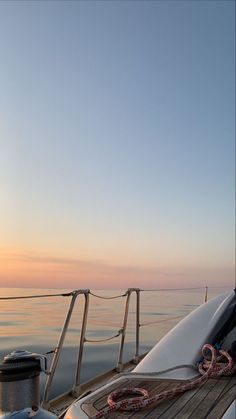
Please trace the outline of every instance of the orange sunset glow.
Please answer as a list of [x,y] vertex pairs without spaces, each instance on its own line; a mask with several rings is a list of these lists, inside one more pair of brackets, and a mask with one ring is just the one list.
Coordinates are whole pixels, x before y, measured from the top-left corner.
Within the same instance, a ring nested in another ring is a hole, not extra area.
[[233,269],[221,268],[217,267],[213,268],[202,267],[180,266],[163,265],[154,267],[126,265],[75,258],[49,256],[40,254],[33,252],[17,253],[15,248],[15,251],[9,252],[9,250],[1,253],[0,264],[1,285],[5,287],[33,287],[37,288],[41,287],[50,288],[100,288],[104,289],[117,288],[124,288],[137,286],[143,288],[147,282],[149,288],[161,287],[194,286],[204,286],[205,284],[222,286],[222,277],[225,277],[225,284],[230,286],[233,280],[234,274]]

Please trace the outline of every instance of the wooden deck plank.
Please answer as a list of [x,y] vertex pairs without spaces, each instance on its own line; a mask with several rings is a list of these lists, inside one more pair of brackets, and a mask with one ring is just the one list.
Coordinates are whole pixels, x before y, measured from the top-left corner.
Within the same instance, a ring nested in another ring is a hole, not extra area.
[[207,396],[208,394],[215,385],[216,384],[216,380],[211,380],[212,379],[209,380],[199,387],[198,387],[196,392],[195,393],[189,401],[180,411],[177,415],[174,416],[175,419],[187,419],[191,418],[193,413]]
[[193,389],[188,391],[187,391],[180,396],[176,396],[173,400],[174,400],[174,403],[172,404],[168,404],[167,409],[160,415],[161,419],[169,419],[175,416],[186,404],[192,397],[195,393],[197,390],[198,389]]
[[[156,417],[155,418],[159,417],[166,412],[167,408],[168,409],[178,400],[179,396],[178,394],[178,396],[170,398],[155,405],[151,406],[150,412],[143,417],[148,419],[152,418]],[[181,382],[175,382],[173,379],[173,381],[169,383],[166,389],[166,390],[170,390],[181,384]]]
[[[164,419],[220,419],[222,415],[227,409],[233,400],[236,392],[235,383],[236,378],[228,377],[221,377],[217,379],[210,379],[200,386],[173,398],[162,402],[160,404],[148,407],[137,412],[114,412],[108,416],[113,419],[155,419],[159,418]],[[115,383],[95,396],[88,399],[84,405],[85,410],[93,412],[101,410],[107,405],[107,397],[110,392],[116,389],[127,387],[138,387],[145,388],[149,392],[150,396],[161,392],[161,391],[175,387],[182,382],[178,380],[166,380],[151,378],[125,378],[118,383]]]
[[212,409],[217,401],[218,397],[225,391],[227,386],[229,382],[229,380],[222,377],[217,379],[216,380],[216,384],[208,394],[206,398],[202,401],[198,407],[192,414],[191,419],[201,419],[207,417],[208,414]]
[[205,417],[208,419],[212,419],[221,418],[230,405],[234,400],[236,396],[236,379],[234,376],[228,383],[224,390],[218,398],[216,403],[215,403],[213,408],[210,413]]
[[154,418],[155,416],[155,418],[159,417],[167,411],[176,401],[178,397],[178,396],[175,397],[170,399],[162,402],[154,407],[153,406],[151,412],[144,416],[144,418],[148,418],[149,419],[153,417]]

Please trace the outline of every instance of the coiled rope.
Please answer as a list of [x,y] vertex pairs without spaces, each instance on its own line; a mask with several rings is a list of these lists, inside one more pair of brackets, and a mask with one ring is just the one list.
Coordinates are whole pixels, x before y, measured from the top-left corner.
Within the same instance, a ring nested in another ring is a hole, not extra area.
[[[220,357],[218,356],[215,348],[209,344],[205,344],[202,349],[203,361],[198,365],[198,369],[201,376],[198,378],[183,384],[177,386],[170,390],[164,391],[151,397],[145,389],[137,388],[124,388],[110,393],[107,400],[108,406],[91,418],[94,419],[101,419],[106,418],[109,414],[118,410],[129,411],[137,411],[150,405],[159,403],[200,385],[207,381],[210,378],[225,375],[223,376],[233,375],[236,371],[236,364],[231,356],[223,349],[219,350]],[[123,396],[129,396],[131,395],[140,395],[142,396],[122,400],[117,402],[117,399]],[[208,354],[209,350],[211,354],[210,358]],[[224,358],[225,358],[227,362],[223,362]]]

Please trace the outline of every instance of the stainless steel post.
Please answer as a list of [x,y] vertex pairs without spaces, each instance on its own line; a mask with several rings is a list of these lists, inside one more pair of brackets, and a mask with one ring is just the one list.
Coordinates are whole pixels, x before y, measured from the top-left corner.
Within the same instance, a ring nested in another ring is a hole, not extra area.
[[84,307],[83,318],[81,331],[79,349],[77,364],[75,380],[75,383],[72,391],[74,396],[79,396],[80,394],[81,373],[82,360],[83,354],[84,344],[86,340],[85,336],[87,324],[88,311],[89,305],[89,290],[87,290],[87,293],[85,290],[84,295],[85,300]]
[[48,401],[50,388],[52,383],[55,372],[58,362],[62,349],[66,333],[67,332],[71,317],[77,296],[82,292],[78,290],[73,293],[68,311],[65,320],[58,343],[56,348],[48,375],[45,386],[42,404],[43,407],[47,408],[49,407],[49,403]]
[[123,321],[123,325],[121,331],[121,339],[119,351],[118,361],[116,369],[118,372],[122,371],[123,363],[122,364],[123,356],[123,351],[125,339],[127,324],[129,308],[130,298],[132,291],[132,289],[128,289],[127,294],[124,316]]
[[137,364],[139,361],[139,351],[140,333],[140,289],[137,289],[135,290],[136,294],[136,349],[135,354],[133,360],[133,362]]

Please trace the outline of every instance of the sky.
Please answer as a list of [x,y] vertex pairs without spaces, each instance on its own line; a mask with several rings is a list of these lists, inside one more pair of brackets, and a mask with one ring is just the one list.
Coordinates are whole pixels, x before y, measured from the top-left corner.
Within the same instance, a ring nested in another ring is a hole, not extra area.
[[97,1],[0,2],[0,205],[0,286],[11,287],[113,288],[142,287],[224,286],[234,284],[235,221],[235,1]]

